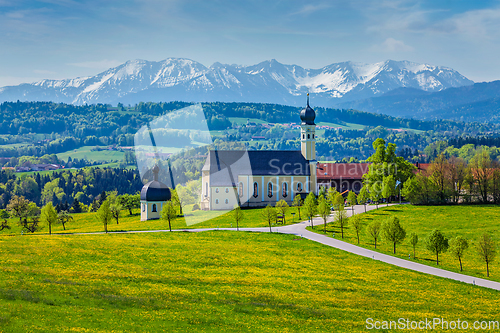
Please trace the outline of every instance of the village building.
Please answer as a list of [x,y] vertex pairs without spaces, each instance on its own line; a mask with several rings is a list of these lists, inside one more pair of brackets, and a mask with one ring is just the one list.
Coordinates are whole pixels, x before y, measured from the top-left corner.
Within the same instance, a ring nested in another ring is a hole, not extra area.
[[159,168],[156,164],[154,168],[153,167],[154,180],[149,182],[143,186],[140,195],[141,205],[141,221],[156,219],[160,219],[160,213],[162,209],[164,204],[171,199],[171,194],[170,190],[168,186],[158,181]]
[[363,186],[363,175],[369,172],[370,163],[318,163],[317,176],[318,192],[323,186],[327,189],[334,187],[339,193],[348,193],[345,191],[352,191],[358,194]]
[[202,179],[201,210],[231,210],[236,205],[243,207],[261,207],[269,204],[274,205],[281,200],[285,200],[288,204],[292,203],[295,196],[299,195],[304,198],[310,192],[317,194],[316,173],[317,166],[315,144],[315,112],[309,105],[309,96],[307,96],[307,106],[300,111],[301,126],[301,151],[232,151],[210,150],[202,172]]

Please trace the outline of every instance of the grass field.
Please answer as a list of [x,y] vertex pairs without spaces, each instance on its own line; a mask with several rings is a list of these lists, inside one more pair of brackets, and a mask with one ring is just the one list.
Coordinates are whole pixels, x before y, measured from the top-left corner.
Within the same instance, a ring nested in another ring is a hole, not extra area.
[[450,321],[459,319],[467,322],[498,320],[499,292],[409,271],[350,254],[290,235],[225,232],[200,233],[120,234],[96,235],[0,237],[0,332],[196,332],[366,332],[365,319],[397,321],[400,317],[414,321],[436,318],[443,318]]
[[[477,255],[475,246],[480,235],[485,232],[490,234],[497,244],[497,252],[500,256],[500,206],[425,206],[397,205],[399,206],[384,207],[361,215],[363,224],[363,229],[360,234],[360,246],[367,248],[374,249],[374,241],[365,232],[366,227],[371,221],[378,220],[382,222],[390,216],[397,216],[400,220],[401,225],[406,229],[407,237],[402,243],[397,245],[396,256],[407,260],[410,253],[413,258],[413,248],[409,242],[408,236],[412,232],[417,232],[419,239],[416,250],[416,261],[420,263],[436,267],[436,255],[425,249],[425,240],[427,236],[433,229],[437,228],[449,239],[461,235],[469,241],[469,247],[463,259],[463,274],[486,278],[486,264]],[[448,252],[439,255],[439,267],[451,271],[460,272],[459,261]],[[500,281],[500,257],[490,265],[490,280]],[[393,255],[392,244],[382,238],[377,241],[377,250],[383,253]],[[344,241],[354,244],[358,244],[354,229],[348,227],[344,231]],[[327,233],[335,232],[335,237],[340,238],[340,228],[335,223],[327,225]],[[314,229],[317,233],[322,233],[323,226]]]
[[124,152],[111,150],[106,150],[107,147],[100,147],[104,150],[98,151],[92,151],[96,146],[85,146],[73,150],[62,153],[57,154],[57,157],[62,160],[67,161],[68,157],[80,159],[84,158],[90,161],[104,162],[105,161],[122,161],[125,155]]
[[[191,210],[192,204],[185,207],[183,212],[187,219],[183,218],[177,218],[171,222],[173,229],[214,228],[236,228],[236,224],[230,212],[224,211],[203,211],[199,210],[195,211]],[[168,229],[168,222],[161,220],[140,221],[140,213],[139,209],[135,209],[132,216],[125,210],[121,212],[118,225],[114,219],[108,226],[108,232],[119,231],[152,230],[161,230]],[[52,233],[76,233],[99,232],[104,231],[104,226],[98,219],[95,213],[80,213],[78,214],[72,214],[74,220],[69,222],[66,226],[66,230],[63,229],[62,225],[58,224],[52,226]],[[267,227],[268,224],[261,215],[262,209],[243,209],[244,219],[238,225],[243,228],[248,227]],[[11,218],[9,222],[11,229],[0,231],[0,235],[20,235],[22,230],[18,223],[19,218]],[[286,215],[286,224],[288,225],[298,221],[298,214],[292,217],[292,213],[296,213],[296,208],[291,208]],[[42,229],[34,234],[44,234],[48,233],[48,226],[42,224]]]

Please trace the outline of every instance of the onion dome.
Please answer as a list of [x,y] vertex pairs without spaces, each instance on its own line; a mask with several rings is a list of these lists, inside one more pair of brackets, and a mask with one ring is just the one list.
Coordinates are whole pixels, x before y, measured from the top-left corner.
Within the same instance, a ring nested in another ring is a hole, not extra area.
[[315,125],[314,121],[315,119],[315,112],[309,105],[309,94],[307,94],[307,104],[306,108],[302,109],[300,113],[300,118],[302,121],[302,125]]
[[154,180],[144,185],[141,191],[140,198],[141,200],[150,201],[167,201],[171,199],[171,194],[170,190],[168,186],[158,181],[159,166],[155,165],[154,169],[153,167]]

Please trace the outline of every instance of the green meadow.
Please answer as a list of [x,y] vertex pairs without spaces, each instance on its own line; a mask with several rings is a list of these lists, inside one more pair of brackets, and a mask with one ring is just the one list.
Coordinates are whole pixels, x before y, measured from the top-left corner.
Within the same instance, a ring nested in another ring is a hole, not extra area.
[[[198,210],[192,211],[192,205],[187,205],[183,211],[184,217],[179,217],[171,221],[172,229],[215,228],[237,228],[231,211],[204,211]],[[140,213],[139,209],[134,209],[131,216],[127,210],[121,211],[118,225],[114,219],[108,225],[108,232],[125,231],[150,230],[163,230],[168,229],[168,222],[161,220],[140,221]],[[72,214],[73,220],[66,224],[66,231],[61,224],[56,224],[52,226],[52,233],[77,233],[100,232],[104,231],[104,226],[98,219],[96,213],[81,213],[77,214]],[[262,209],[243,209],[243,220],[239,222],[239,227],[245,228],[256,227],[268,227],[268,223],[261,215]],[[19,219],[15,218],[9,218],[9,224],[12,229],[0,231],[0,235],[20,235],[22,230],[18,223]],[[296,213],[296,208],[290,208],[285,216],[285,224],[278,225],[289,225],[298,221],[298,214],[292,215],[292,213]],[[48,226],[44,225],[40,225],[41,229],[34,234],[48,234]],[[273,222],[272,227],[279,226]]]
[[[425,249],[425,240],[428,234],[434,229],[438,229],[449,239],[458,236],[465,237],[469,243],[469,247],[462,260],[463,266],[463,274],[486,278],[486,264],[477,254],[475,246],[481,234],[488,233],[497,244],[497,254],[500,255],[500,207],[491,205],[427,206],[398,205],[388,207],[380,206],[379,210],[373,210],[360,215],[364,229],[360,233],[360,246],[374,250],[374,240],[366,234],[366,225],[375,220],[382,222],[391,216],[397,216],[407,235],[404,241],[396,246],[396,256],[405,259],[411,254],[411,260],[424,264],[460,273],[459,261],[448,252],[439,255],[439,266],[436,265],[436,255]],[[377,242],[377,251],[393,256],[393,245],[381,237]],[[496,261],[490,264],[490,280],[500,281],[500,256],[497,256]],[[344,241],[357,245],[357,238],[354,230],[348,226],[344,230]],[[336,239],[341,237],[340,228],[337,223],[328,223],[327,232],[330,236],[334,231]],[[411,232],[417,233],[419,239],[416,249],[416,260],[413,256],[413,249],[408,237]],[[313,230],[318,233],[323,233],[323,225],[319,225]]]
[[197,233],[110,234],[94,235],[40,235],[0,237],[0,331],[5,332],[309,332],[366,332],[366,319],[396,321],[400,318],[416,321],[438,318],[468,322],[498,320],[499,292],[406,270],[366,258],[362,258],[291,235],[221,231]]
[[90,161],[100,162],[111,161],[122,161],[125,155],[123,151],[107,150],[107,146],[102,146],[100,151],[94,150],[96,146],[85,146],[77,149],[72,150],[62,153],[57,154],[57,157],[62,160],[67,161],[70,156],[73,159],[82,159],[84,158]]

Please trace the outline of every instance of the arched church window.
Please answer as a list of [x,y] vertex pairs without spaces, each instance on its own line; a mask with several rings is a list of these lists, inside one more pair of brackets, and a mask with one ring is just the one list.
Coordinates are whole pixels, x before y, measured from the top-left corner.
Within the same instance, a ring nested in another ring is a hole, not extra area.
[[253,197],[256,198],[258,197],[258,183],[256,182],[254,182],[253,187]]
[[154,204],[152,206],[152,212],[157,212],[157,206],[158,205]]
[[225,190],[226,193],[229,193],[229,189],[227,187]]
[[219,188],[216,188],[215,192],[218,193],[219,193]]
[[217,204],[219,204],[219,199],[216,199],[215,202]]
[[288,185],[286,182],[282,184],[282,197],[286,198],[288,195]]
[[228,204],[229,203],[228,199],[225,199],[225,204]]
[[302,134],[302,139],[305,139],[305,134]]
[[299,181],[299,183],[297,183],[297,192],[301,192],[302,190],[302,185]]
[[243,184],[241,181],[239,184],[239,197],[243,197]]
[[307,134],[307,139],[310,139],[310,134]]
[[314,133],[313,135],[313,140],[314,138]]
[[268,184],[268,197],[271,198],[273,197],[273,185],[270,181]]

